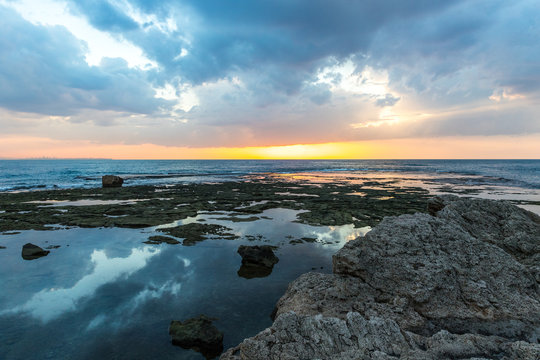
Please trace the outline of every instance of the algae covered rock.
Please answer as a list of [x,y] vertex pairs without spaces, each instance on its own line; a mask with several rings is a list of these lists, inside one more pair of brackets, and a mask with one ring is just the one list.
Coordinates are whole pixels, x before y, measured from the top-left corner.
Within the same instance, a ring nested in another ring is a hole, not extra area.
[[199,317],[189,319],[183,322],[172,320],[168,331],[172,338],[172,344],[187,349],[192,349],[201,353],[205,358],[210,359],[217,357],[223,350],[223,333],[218,330],[212,323],[213,319],[201,314]]
[[432,216],[420,213],[386,218],[366,236],[347,243],[333,258],[334,274],[307,273],[294,281],[277,304],[274,325],[225,353],[223,359],[411,359],[540,359],[540,296],[538,262],[540,250],[540,217],[505,202],[444,196],[431,202]]
[[49,251],[45,250],[38,246],[30,243],[26,243],[28,244],[23,245],[21,254],[23,259],[26,260],[33,260],[41,257],[49,255]]
[[171,244],[172,245],[181,243],[179,241],[173,238],[165,236],[155,235],[157,236],[150,236],[147,241],[144,241],[143,243],[155,245],[163,243]]
[[213,224],[191,223],[169,228],[164,228],[157,230],[166,233],[172,236],[185,239],[182,244],[188,246],[207,239],[207,236],[214,236],[223,239],[228,239],[230,240],[238,238],[238,236],[229,232],[233,230],[222,225]]

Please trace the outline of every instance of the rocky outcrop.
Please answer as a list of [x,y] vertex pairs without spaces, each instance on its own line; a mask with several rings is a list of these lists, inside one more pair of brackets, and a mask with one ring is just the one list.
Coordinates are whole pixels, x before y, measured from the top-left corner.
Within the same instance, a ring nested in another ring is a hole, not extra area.
[[166,236],[157,235],[155,236],[151,236],[145,241],[143,243],[155,245],[166,243],[172,245],[179,244],[181,243],[177,240],[173,238]]
[[237,251],[242,256],[242,264],[238,272],[239,277],[249,278],[264,277],[270,275],[275,264],[279,262],[279,260],[273,252],[273,247],[268,245],[256,246],[249,246],[241,245]]
[[539,276],[540,252],[540,217],[505,202],[444,196],[431,201],[429,210],[434,216],[420,213],[386,218],[375,228],[363,237],[347,243],[333,258],[334,274],[307,273],[293,282],[276,306],[276,318],[273,326],[224,353],[223,359],[529,359],[540,359],[540,280]]
[[105,175],[103,176],[102,177],[102,186],[103,188],[114,187],[121,187],[124,181],[121,177],[113,175]]
[[201,353],[206,359],[212,359],[218,356],[223,350],[223,333],[219,331],[216,327],[212,325],[213,319],[201,314],[199,317],[189,319],[183,322],[177,321],[172,321],[169,328],[169,333],[172,338],[172,343],[186,349],[192,349]]
[[33,260],[48,255],[50,251],[45,250],[38,246],[30,243],[26,243],[28,244],[23,245],[21,255],[24,260]]

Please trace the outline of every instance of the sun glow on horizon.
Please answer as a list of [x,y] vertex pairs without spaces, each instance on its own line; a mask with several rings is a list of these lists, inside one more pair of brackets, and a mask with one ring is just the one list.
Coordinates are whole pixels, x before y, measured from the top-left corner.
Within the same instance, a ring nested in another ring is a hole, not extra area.
[[122,144],[99,144],[87,141],[72,141],[35,137],[0,137],[0,158],[9,159],[40,158],[96,158],[119,159],[283,159],[513,159],[540,159],[540,134],[521,136],[461,137],[398,139],[346,142],[337,142],[318,144],[302,144],[249,147],[208,147],[204,148],[174,147],[151,144],[130,145]]

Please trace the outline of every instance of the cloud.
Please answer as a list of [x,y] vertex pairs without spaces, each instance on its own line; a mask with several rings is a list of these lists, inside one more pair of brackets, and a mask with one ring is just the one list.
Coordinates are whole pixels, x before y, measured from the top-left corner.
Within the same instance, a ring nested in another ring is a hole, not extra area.
[[51,115],[68,115],[76,113],[81,109],[88,108],[107,110],[127,111],[135,113],[152,113],[161,106],[165,106],[167,102],[156,98],[145,73],[137,69],[129,68],[123,59],[103,59],[100,66],[89,66],[85,60],[86,44],[76,38],[62,26],[32,25],[14,11],[0,5],[0,16],[3,20],[0,24],[0,49],[0,106],[13,110]]
[[129,16],[124,11],[124,9],[114,5],[110,2],[105,0],[77,0],[77,7],[84,11],[84,15],[88,18],[90,23],[97,29],[102,30],[116,32],[123,32],[133,30],[138,28],[138,24]]
[[105,143],[149,143],[172,146],[238,146],[275,145],[387,138],[468,135],[521,134],[538,132],[537,117],[540,88],[540,48],[537,44],[540,29],[536,17],[540,10],[538,1],[522,0],[513,2],[493,1],[351,1],[293,0],[214,2],[191,0],[177,1],[102,0],[98,1],[68,1],[72,16],[82,17],[96,29],[136,48],[156,66],[145,70],[131,66],[121,58],[104,57],[90,67],[87,62],[88,46],[63,27],[29,23],[12,10],[0,8],[2,18],[0,46],[10,50],[0,53],[0,106],[14,112],[12,119],[25,119],[33,112],[45,115],[36,128],[34,119],[6,125],[5,130],[33,135],[38,131],[51,131],[51,137],[81,139]]
[[375,105],[379,107],[390,107],[395,105],[400,99],[400,97],[395,97],[391,94],[387,94],[382,98],[380,98],[376,100]]

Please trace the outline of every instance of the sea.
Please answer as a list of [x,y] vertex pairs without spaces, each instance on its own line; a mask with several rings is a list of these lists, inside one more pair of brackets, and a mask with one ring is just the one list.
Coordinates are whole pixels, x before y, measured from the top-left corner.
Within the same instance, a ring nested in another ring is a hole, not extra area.
[[395,175],[404,174],[416,176],[443,177],[459,175],[464,182],[486,185],[503,186],[528,189],[540,189],[540,160],[118,160],[96,159],[44,160],[0,160],[0,192],[64,188],[83,188],[101,186],[101,176],[108,174],[119,175],[125,179],[124,186],[141,185],[176,184],[181,183],[236,180],[244,176],[264,173],[347,172],[358,174],[383,173]]
[[[68,227],[50,231],[29,230],[0,233],[0,359],[12,360],[47,359],[210,359],[196,351],[172,345],[168,330],[171,320],[185,320],[203,314],[212,318],[214,326],[224,333],[223,345],[226,350],[272,325],[271,313],[292,280],[309,271],[328,273],[332,272],[332,257],[346,242],[364,235],[370,228],[357,228],[352,224],[337,226],[313,226],[296,221],[301,210],[273,208],[264,211],[257,220],[236,222],[227,219],[227,214],[201,213],[174,223],[140,229],[116,228],[86,228]],[[518,205],[540,213],[540,160],[218,160],[0,160],[0,193],[52,189],[101,187],[101,175],[113,174],[125,177],[125,186],[180,184],[242,180],[254,177],[293,174],[293,178],[307,180],[375,178],[379,181],[386,179],[422,186],[434,193],[465,190],[462,194],[529,202]],[[150,236],[159,235],[159,227],[185,225],[194,222],[227,226],[239,239],[208,239],[192,246],[144,243]],[[242,276],[241,258],[237,251],[240,245],[272,245],[279,260],[270,273],[261,277],[249,278]],[[21,248],[26,242],[51,250],[47,256],[29,261],[21,258]],[[296,244],[290,239],[312,238],[316,241]]]

